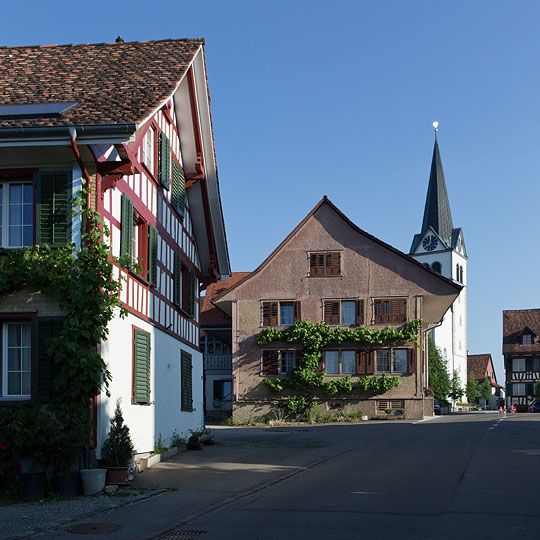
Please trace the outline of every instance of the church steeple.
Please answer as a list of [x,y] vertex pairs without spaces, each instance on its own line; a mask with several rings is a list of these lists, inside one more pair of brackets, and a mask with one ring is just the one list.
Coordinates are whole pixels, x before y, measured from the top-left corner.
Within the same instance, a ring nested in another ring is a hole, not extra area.
[[448,197],[437,138],[435,138],[433,154],[428,189],[421,232],[422,236],[430,226],[436,232],[443,241],[450,245],[452,240],[453,225]]

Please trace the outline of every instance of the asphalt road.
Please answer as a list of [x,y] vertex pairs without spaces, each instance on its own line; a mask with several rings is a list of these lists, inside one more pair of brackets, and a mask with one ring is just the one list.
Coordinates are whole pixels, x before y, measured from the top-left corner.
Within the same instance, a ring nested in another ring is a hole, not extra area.
[[478,413],[439,417],[428,422],[372,422],[355,425],[345,425],[216,430],[218,445],[182,455],[138,476],[135,482],[141,487],[171,488],[159,496],[97,516],[88,521],[119,524],[119,530],[106,534],[78,535],[60,530],[41,536],[43,540],[84,538],[90,540],[179,540],[184,538],[252,540],[259,539],[441,539],[540,539],[540,415],[524,414],[503,417],[497,413]]

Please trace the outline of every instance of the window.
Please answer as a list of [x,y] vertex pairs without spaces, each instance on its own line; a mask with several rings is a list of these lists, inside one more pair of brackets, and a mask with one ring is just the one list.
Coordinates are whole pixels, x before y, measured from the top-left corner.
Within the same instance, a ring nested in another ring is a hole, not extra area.
[[133,388],[132,395],[133,403],[138,404],[150,404],[150,360],[151,342],[149,333],[138,329],[133,329]]
[[195,313],[197,292],[197,278],[194,271],[183,264],[180,254],[174,253],[174,280],[173,303],[191,317],[195,317]]
[[189,412],[193,411],[192,370],[192,356],[185,351],[181,351],[181,410]]
[[528,344],[526,345],[532,344],[532,336],[530,335],[522,335],[522,344]]
[[185,178],[184,171],[177,162],[173,159],[172,168],[172,179],[171,202],[174,208],[177,210],[181,217],[184,217],[185,203]]
[[314,253],[310,253],[310,265],[309,276],[337,276],[341,275],[341,254],[338,252],[316,252]]
[[344,375],[356,373],[356,350],[341,350],[339,351],[324,351],[324,359],[325,369],[328,374],[342,374]]
[[407,322],[407,298],[390,298],[388,299],[379,299],[374,301],[374,318],[375,324],[384,323],[392,323]]
[[512,360],[512,372],[518,372],[525,371],[525,359],[523,358],[515,358],[513,359]]
[[160,132],[159,135],[159,166],[158,175],[160,184],[166,189],[169,190],[170,188],[171,166],[171,159],[170,142],[168,138],[164,133]]
[[286,374],[290,372],[295,368],[296,364],[295,351],[291,350],[264,350],[262,356],[261,375],[265,376],[270,375]]
[[432,264],[432,269],[437,272],[440,273],[442,273],[442,266],[440,262],[437,261]]
[[33,187],[32,183],[10,182],[0,183],[0,246],[13,248],[29,246],[33,244],[33,226],[34,222],[33,213]]
[[380,373],[407,373],[408,349],[384,349],[376,351],[376,371]]
[[525,383],[513,383],[512,386],[512,395],[515,396],[525,396],[526,394],[525,387]]
[[301,318],[299,301],[267,301],[262,303],[262,326],[289,326],[293,324]]
[[330,325],[340,325],[347,326],[364,324],[364,300],[325,300],[323,303],[323,317],[325,322]]
[[31,394],[31,364],[31,324],[28,322],[7,322],[1,325],[1,334],[0,336],[2,360],[1,373],[1,396],[11,398],[30,398]]
[[391,408],[395,410],[403,410],[405,406],[404,400],[400,399],[395,399],[391,400],[377,400],[376,404],[377,412],[385,412],[386,409]]
[[150,127],[144,136],[142,146],[142,161],[146,166],[153,176],[155,173],[155,132],[154,128]]

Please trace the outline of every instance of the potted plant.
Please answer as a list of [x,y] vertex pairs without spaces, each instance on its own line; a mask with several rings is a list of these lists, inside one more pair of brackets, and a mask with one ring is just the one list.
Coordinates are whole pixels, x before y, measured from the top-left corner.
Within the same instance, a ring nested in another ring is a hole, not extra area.
[[110,427],[107,439],[104,441],[102,449],[102,460],[107,470],[106,485],[127,485],[127,480],[128,466],[133,454],[134,448],[129,432],[129,428],[125,425],[120,405],[120,400],[118,400],[116,406],[114,415],[110,421]]

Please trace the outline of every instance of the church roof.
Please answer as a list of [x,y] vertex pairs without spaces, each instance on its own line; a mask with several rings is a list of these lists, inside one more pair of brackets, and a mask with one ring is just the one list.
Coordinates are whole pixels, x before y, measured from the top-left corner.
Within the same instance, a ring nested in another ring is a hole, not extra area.
[[426,232],[430,226],[446,243],[450,244],[452,237],[453,226],[448,197],[439,149],[437,140],[435,140],[427,195],[422,227],[422,233]]

